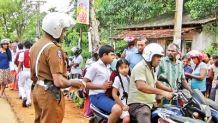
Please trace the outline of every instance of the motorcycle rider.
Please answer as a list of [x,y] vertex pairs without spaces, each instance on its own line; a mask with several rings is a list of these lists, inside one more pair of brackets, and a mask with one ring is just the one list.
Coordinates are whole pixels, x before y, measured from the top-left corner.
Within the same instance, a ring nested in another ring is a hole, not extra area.
[[145,47],[142,55],[143,59],[137,64],[135,66],[132,71],[131,75],[129,91],[129,95],[127,103],[129,106],[129,112],[131,116],[135,117],[138,123],[151,123],[151,109],[156,101],[155,98],[156,94],[162,95],[163,96],[167,99],[173,98],[171,92],[170,94],[171,88],[167,87],[157,80],[157,75],[155,69],[155,67],[159,65],[162,56],[164,56],[164,51],[162,47],[159,44],[155,43],[151,43]]

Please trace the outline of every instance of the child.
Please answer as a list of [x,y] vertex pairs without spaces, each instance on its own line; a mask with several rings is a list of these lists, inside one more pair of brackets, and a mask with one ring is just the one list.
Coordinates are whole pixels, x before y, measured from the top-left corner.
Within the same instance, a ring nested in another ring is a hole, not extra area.
[[[184,73],[190,73],[191,74],[193,70],[192,69],[189,65],[190,61],[190,58],[186,55],[185,54],[182,58],[182,60],[184,67]],[[190,78],[187,76],[185,76],[186,81],[189,83]]]
[[108,123],[115,123],[119,117],[121,115],[122,111],[121,107],[114,101],[105,95],[106,89],[111,88],[112,84],[113,83],[109,81],[110,74],[110,70],[109,67],[114,58],[114,50],[111,46],[107,45],[103,45],[105,46],[101,46],[99,50],[99,60],[91,65],[87,70],[87,71],[82,81],[86,82],[86,89],[89,89],[89,94],[91,103],[95,106],[105,111],[110,113],[110,115],[108,119]]
[[[129,71],[129,65],[127,60],[125,59],[121,59],[117,61],[116,68],[118,74],[115,78],[114,82],[112,86],[113,86],[112,94],[115,101],[121,106],[122,110],[123,110],[121,115],[120,118],[124,120],[123,121],[122,123],[129,123],[130,121],[130,117],[128,112],[129,108],[129,106],[127,106],[127,102],[129,87],[129,82],[130,80],[128,75]],[[119,93],[118,95],[116,94]]]

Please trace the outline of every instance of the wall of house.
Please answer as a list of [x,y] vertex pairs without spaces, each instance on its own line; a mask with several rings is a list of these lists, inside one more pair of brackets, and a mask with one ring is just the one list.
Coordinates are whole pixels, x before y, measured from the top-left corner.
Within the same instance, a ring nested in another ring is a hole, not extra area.
[[208,33],[204,32],[206,31],[204,29],[201,33],[195,32],[195,34],[193,36],[192,49],[203,50],[208,47],[210,46],[213,41],[213,37]]

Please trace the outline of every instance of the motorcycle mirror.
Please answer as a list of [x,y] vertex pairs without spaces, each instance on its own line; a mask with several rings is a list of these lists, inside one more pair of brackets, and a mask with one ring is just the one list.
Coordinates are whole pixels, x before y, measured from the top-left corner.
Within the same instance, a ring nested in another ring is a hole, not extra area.
[[169,82],[165,75],[161,74],[160,74],[157,79],[160,81],[167,82],[165,83],[169,84]]

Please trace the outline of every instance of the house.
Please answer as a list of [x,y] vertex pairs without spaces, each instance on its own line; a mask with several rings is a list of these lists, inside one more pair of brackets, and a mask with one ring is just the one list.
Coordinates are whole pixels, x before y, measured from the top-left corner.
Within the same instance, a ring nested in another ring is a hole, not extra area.
[[[132,36],[136,38],[144,37],[148,39],[149,42],[156,42],[160,44],[166,49],[166,46],[173,41],[174,27],[174,18],[175,14],[174,12],[170,12],[153,18],[147,19],[142,22],[140,22],[120,28],[116,28],[119,30],[123,30],[121,33],[111,37],[110,38],[115,40],[121,40],[125,38],[127,36]],[[194,20],[190,17],[188,12],[184,12],[183,15],[181,38],[181,47],[182,53],[186,53],[188,48],[200,50],[202,50],[206,48],[211,45],[212,41],[213,42],[215,38],[216,43],[218,40],[210,33],[206,30],[207,24],[211,23],[215,24],[216,20],[216,18],[207,18],[199,20]]]

